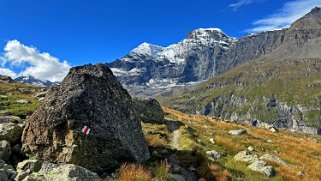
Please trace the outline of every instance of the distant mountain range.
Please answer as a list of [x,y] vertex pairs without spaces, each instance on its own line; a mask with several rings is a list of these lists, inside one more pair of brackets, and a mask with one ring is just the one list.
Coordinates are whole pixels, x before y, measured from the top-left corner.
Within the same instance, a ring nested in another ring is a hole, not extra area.
[[165,47],[144,43],[137,47],[124,57],[113,62],[107,64],[118,78],[123,85],[156,86],[169,86],[205,80],[216,75],[218,61],[221,56],[224,55],[237,40],[234,38],[228,37],[222,30],[215,28],[208,28],[206,29],[198,29],[190,33],[187,38],[176,44]]
[[161,89],[153,91],[152,95],[162,92],[162,88],[169,88],[203,81],[225,72],[245,62],[265,56],[273,56],[273,58],[304,58],[309,57],[313,58],[320,57],[320,48],[314,45],[320,44],[320,32],[318,28],[320,25],[318,21],[320,8],[315,8],[312,12],[294,23],[289,29],[265,32],[257,35],[251,35],[238,39],[227,36],[223,31],[217,28],[198,29],[190,32],[187,38],[176,44],[165,47],[144,43],[134,49],[122,58],[106,64],[114,73],[125,87],[129,87],[132,94],[136,94],[135,90],[139,89],[144,90],[148,94],[148,89]]
[[60,85],[60,82],[53,82],[46,80],[48,81],[43,81],[32,76],[21,76],[14,79],[14,80],[18,82],[28,84],[37,86],[42,87],[48,87]]
[[178,43],[165,48],[145,43],[141,45],[122,58],[107,64],[125,87],[134,95],[155,96],[166,105],[187,112],[213,116],[236,121],[251,121],[255,119],[273,124],[277,127],[283,127],[313,133],[321,133],[321,117],[320,113],[321,89],[320,83],[321,69],[321,8],[314,8],[311,12],[294,22],[289,28],[249,35],[239,39],[228,37],[222,30],[214,28],[200,29],[191,32],[187,38]]

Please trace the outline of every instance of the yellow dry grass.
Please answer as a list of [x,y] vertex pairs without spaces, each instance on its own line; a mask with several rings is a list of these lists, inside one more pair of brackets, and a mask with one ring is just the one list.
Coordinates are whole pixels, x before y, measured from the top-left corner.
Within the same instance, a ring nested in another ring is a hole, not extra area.
[[[212,119],[204,116],[192,115],[188,115],[181,112],[164,107],[164,110],[170,118],[180,121],[195,129],[200,136],[206,137],[210,135],[208,130],[210,130],[211,135],[215,138],[215,141],[227,151],[237,152],[246,149],[247,146],[251,146],[256,149],[255,154],[262,155],[266,153],[277,156],[286,162],[292,166],[284,166],[276,164],[277,174],[286,180],[321,180],[321,138],[315,136],[302,133],[292,133],[281,130],[280,133],[274,133],[264,129],[251,127],[251,126],[224,122],[216,119]],[[233,129],[246,129],[249,134],[240,136],[229,135],[227,132]],[[307,140],[310,136],[319,141],[319,143]],[[206,129],[203,125],[207,125]]]
[[122,164],[119,171],[119,176],[117,179],[117,181],[148,181],[152,180],[151,172],[145,168],[141,165],[137,164],[130,164],[124,163],[126,164]]
[[167,144],[165,140],[160,138],[161,137],[157,134],[155,135],[145,135],[145,138],[149,146],[157,147],[166,146],[166,144]]

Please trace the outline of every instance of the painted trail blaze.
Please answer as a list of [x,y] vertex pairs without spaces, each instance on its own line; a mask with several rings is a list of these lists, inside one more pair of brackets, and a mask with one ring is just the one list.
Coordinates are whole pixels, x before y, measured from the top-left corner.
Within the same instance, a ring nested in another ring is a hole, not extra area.
[[87,126],[84,126],[83,130],[82,128],[82,133],[85,133],[83,134],[88,135],[91,129]]

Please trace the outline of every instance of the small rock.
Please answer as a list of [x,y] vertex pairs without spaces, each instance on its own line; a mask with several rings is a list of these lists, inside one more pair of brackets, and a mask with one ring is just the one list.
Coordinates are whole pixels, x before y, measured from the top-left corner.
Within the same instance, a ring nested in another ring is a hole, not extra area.
[[240,130],[231,130],[230,129],[229,134],[236,135],[240,135],[248,133],[247,132],[247,131],[243,129],[238,129]]
[[266,164],[266,162],[261,160],[258,160],[252,163],[252,164],[248,166],[248,168],[254,171],[257,171],[263,174],[264,174],[269,177],[275,175],[275,171],[273,167]]
[[279,157],[268,154],[265,154],[261,156],[260,159],[270,161],[275,162],[282,165],[288,166],[288,164],[286,163],[281,159]]
[[206,153],[209,157],[209,159],[213,161],[217,159],[222,158],[222,155],[215,150],[210,150],[212,151],[207,151]]
[[18,172],[14,180],[22,181],[23,180],[29,175],[29,172],[27,171],[20,171],[22,172]]
[[252,146],[250,146],[246,149],[251,152],[255,150]]
[[185,181],[185,179],[182,175],[176,174],[168,174],[168,179],[171,181]]
[[174,163],[171,163],[170,166],[174,174],[175,173],[181,173],[183,169],[182,166],[179,165]]
[[0,168],[3,168],[4,164],[5,166],[5,161],[1,159],[0,160]]
[[23,129],[20,125],[13,123],[0,123],[0,140],[7,140],[12,143],[16,142],[16,141],[21,139],[21,134],[22,136]]
[[12,151],[16,153],[20,153],[21,151],[21,145],[19,144],[17,144],[12,147]]
[[5,140],[1,140],[0,143],[0,159],[5,160],[3,161],[8,161],[11,155],[12,151],[11,152],[10,142],[9,142]]
[[23,120],[19,117],[15,116],[3,116],[1,117],[0,118],[0,123],[19,123]]
[[268,130],[275,133],[279,132],[278,129],[272,126],[273,127],[268,128]]
[[252,163],[259,160],[259,157],[256,155],[252,155],[251,152],[247,151],[242,151],[240,152],[234,156],[234,158],[235,160],[249,163]]
[[19,173],[23,171],[38,172],[41,168],[43,162],[39,160],[33,159],[28,159],[30,160],[25,160],[21,162],[18,163],[17,168],[17,172]]
[[0,115],[3,116],[7,116],[11,115],[11,112],[10,112],[6,110],[2,110],[4,111],[0,111]]
[[303,177],[304,175],[304,171],[299,171],[298,174],[298,176]]
[[41,92],[37,93],[34,97],[39,99],[40,98],[44,98],[46,95],[47,91],[43,92]]
[[13,169],[10,169],[6,170],[8,178],[10,179],[8,180],[14,180],[15,176],[16,178],[17,172]]
[[7,174],[7,173],[4,169],[0,169],[0,180],[3,181],[8,181],[9,180]]
[[69,164],[55,164],[47,162],[44,162],[41,167],[41,168],[38,172],[34,172],[26,177],[25,180],[53,180],[66,181],[73,180],[77,181],[90,180],[99,180],[99,178],[97,174],[77,165]]
[[318,140],[314,138],[309,138],[311,137],[307,138],[307,140],[315,143],[318,143]]
[[34,92],[32,90],[25,88],[18,88],[19,91],[24,94],[31,94]]
[[26,99],[19,99],[21,100],[17,100],[16,102],[22,104],[27,104],[31,103],[31,101]]
[[13,166],[12,166],[8,164],[4,164],[2,168],[6,170],[11,170],[9,169],[13,170],[14,169]]
[[215,144],[214,138],[212,138],[210,139],[208,140],[213,144]]
[[260,123],[260,121],[256,119],[251,121],[250,120],[250,125],[254,126],[252,127],[257,127]]
[[272,140],[268,139],[270,140],[267,140],[268,143],[272,143]]

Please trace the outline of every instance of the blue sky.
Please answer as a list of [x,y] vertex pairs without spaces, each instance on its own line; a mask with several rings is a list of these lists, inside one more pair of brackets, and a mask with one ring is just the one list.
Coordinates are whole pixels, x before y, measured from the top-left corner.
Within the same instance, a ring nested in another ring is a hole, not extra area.
[[[198,28],[217,27],[222,29],[227,35],[239,38],[249,33],[281,28],[288,26],[291,22],[309,11],[312,7],[321,6],[321,0],[291,0],[285,1],[281,0],[200,0],[194,1],[182,0],[62,0],[0,0],[0,41],[1,63],[0,73],[8,73],[9,69],[14,72],[14,76],[30,74],[39,78],[53,80],[57,80],[72,66],[80,65],[88,63],[108,62],[121,57],[141,43],[146,42],[163,46],[176,43],[186,37],[189,32]],[[48,69],[54,67],[64,69],[58,73]],[[48,56],[44,56],[44,52],[49,52]],[[44,66],[48,61],[50,66]]]

